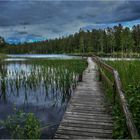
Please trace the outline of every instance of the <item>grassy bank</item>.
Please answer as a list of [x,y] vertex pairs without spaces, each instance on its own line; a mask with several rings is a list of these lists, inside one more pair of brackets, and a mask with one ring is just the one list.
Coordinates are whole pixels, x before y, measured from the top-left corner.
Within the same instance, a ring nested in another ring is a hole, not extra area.
[[[139,122],[140,116],[140,73],[139,75],[140,69],[140,61],[106,61],[106,63],[110,65],[116,69],[119,72],[122,83],[123,89],[124,91],[128,102],[129,108],[132,113],[137,129],[139,132],[140,135],[140,120]],[[115,122],[114,123],[114,130],[113,137],[116,138],[130,138],[130,136],[128,134],[127,127],[126,129],[125,119],[123,115],[120,110],[119,104],[119,100],[117,99],[116,98],[116,103],[117,104],[113,105],[113,114]],[[110,102],[110,104],[113,98],[113,91],[111,87],[107,88],[107,91]],[[110,77],[111,79],[111,76]]]

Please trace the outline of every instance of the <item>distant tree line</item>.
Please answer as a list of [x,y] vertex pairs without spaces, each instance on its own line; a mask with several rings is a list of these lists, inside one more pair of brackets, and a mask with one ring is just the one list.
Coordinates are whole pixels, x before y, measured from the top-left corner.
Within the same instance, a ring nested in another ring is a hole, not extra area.
[[53,39],[51,39],[47,41],[38,42],[34,43],[26,43],[18,45],[7,45],[4,47],[2,47],[0,51],[5,53],[16,54],[24,54],[22,53],[33,54],[35,53],[40,54],[63,53],[87,53],[91,52],[98,53],[103,53],[124,52],[140,52],[140,25],[136,25],[131,28],[131,29],[127,27],[124,27],[120,24],[111,28],[109,27],[105,29],[94,29],[90,31],[84,31],[80,29],[80,31],[79,32],[72,35],[66,36],[68,37],[64,37]]

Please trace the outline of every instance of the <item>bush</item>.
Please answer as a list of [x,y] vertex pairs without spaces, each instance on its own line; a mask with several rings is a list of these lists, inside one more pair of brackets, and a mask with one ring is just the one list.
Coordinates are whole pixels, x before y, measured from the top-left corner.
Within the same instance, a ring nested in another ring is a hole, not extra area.
[[17,112],[16,113],[16,114],[9,116],[8,117],[5,121],[2,122],[3,126],[10,132],[11,138],[18,139],[39,139],[40,135],[40,124],[36,117],[35,117],[33,113],[24,113],[20,111],[19,111]]
[[140,120],[139,122],[140,116],[140,84],[139,84],[135,86],[129,85],[126,91],[127,97],[128,102],[130,110],[131,110],[134,120],[135,123],[138,131],[140,135]]

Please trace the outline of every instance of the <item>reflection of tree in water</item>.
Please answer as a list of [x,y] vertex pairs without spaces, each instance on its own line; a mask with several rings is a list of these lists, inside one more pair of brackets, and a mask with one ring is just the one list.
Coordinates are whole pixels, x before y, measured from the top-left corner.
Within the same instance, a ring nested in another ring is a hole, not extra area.
[[4,101],[5,99],[6,101],[6,96],[7,94],[8,101],[13,102],[18,105],[25,104],[34,104],[39,106],[42,105],[49,106],[47,105],[58,106],[62,106],[62,105],[67,103],[70,97],[71,93],[73,89],[76,85],[78,77],[78,68],[79,66],[74,67],[78,64],[80,60],[76,62],[76,60],[70,61],[69,62],[65,61],[61,62],[60,60],[56,62],[54,61],[45,61],[34,63],[29,61],[21,62],[6,62],[6,64],[2,66],[1,67],[1,89]]
[[0,61],[0,88],[1,86],[0,92],[1,90],[0,95],[0,100],[4,100],[2,101],[6,102],[6,78],[7,72],[7,68],[4,63],[3,65],[1,59]]

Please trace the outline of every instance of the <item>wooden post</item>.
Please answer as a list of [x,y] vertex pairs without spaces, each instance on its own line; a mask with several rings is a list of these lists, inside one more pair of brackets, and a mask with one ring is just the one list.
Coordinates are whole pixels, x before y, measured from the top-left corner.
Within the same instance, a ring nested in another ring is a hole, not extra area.
[[82,82],[82,80],[83,74],[80,74],[78,78],[78,82]]
[[99,67],[99,81],[102,81],[102,77],[101,70]]
[[113,95],[113,103],[115,106],[116,100],[116,91],[115,80],[113,86],[113,92],[114,90]]

